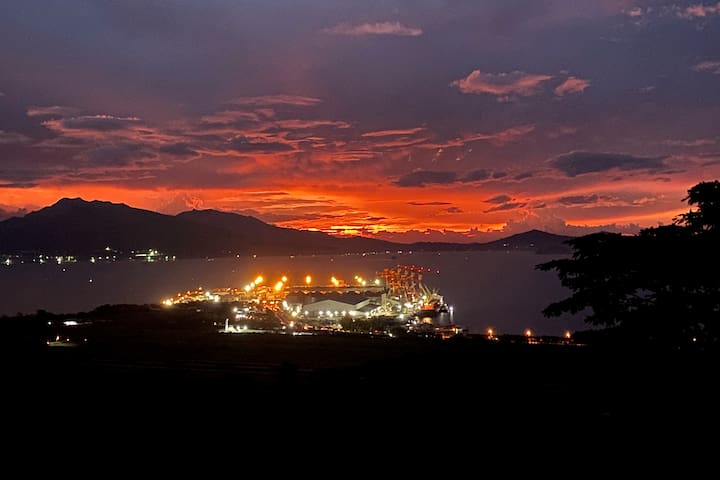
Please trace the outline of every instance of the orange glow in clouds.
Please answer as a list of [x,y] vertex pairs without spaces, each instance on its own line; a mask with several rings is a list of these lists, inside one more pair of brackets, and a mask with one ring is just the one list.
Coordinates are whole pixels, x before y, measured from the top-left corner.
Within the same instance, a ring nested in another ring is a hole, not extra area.
[[[521,192],[510,194],[503,190],[468,185],[452,186],[445,185],[404,188],[393,185],[386,179],[358,178],[353,182],[344,184],[339,182],[312,184],[310,180],[301,185],[280,179],[262,187],[193,190],[147,189],[85,184],[36,186],[31,188],[5,188],[0,190],[0,208],[9,213],[14,207],[35,210],[54,203],[62,197],[80,197],[86,200],[99,199],[169,214],[174,214],[194,208],[210,208],[255,216],[267,222],[286,227],[321,231],[338,235],[396,235],[392,239],[403,242],[403,232],[414,231],[418,234],[412,241],[425,238],[421,232],[458,232],[452,241],[486,240],[468,232],[496,232],[499,237],[509,222],[550,230],[563,218],[569,224],[583,226],[636,224],[642,227],[671,222],[672,218],[687,210],[687,206],[680,201],[687,185],[649,184],[659,192],[654,197],[662,200],[626,205],[608,194],[606,204],[586,205],[565,205],[558,201],[564,194]],[[485,200],[504,195],[509,199],[504,203],[489,203]],[[427,240],[435,241],[444,239],[428,233]],[[379,181],[387,182],[380,187]]]

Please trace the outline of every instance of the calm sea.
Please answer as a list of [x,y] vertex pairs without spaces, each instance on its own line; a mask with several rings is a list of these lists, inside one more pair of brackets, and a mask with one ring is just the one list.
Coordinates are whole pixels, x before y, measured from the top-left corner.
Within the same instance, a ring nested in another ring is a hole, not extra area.
[[557,318],[544,318],[540,311],[550,302],[565,298],[569,293],[560,283],[555,273],[536,271],[533,266],[557,257],[524,252],[450,252],[446,253],[425,253],[256,257],[179,260],[172,262],[146,263],[138,262],[46,264],[28,264],[0,265],[0,316],[34,312],[39,309],[60,313],[86,311],[103,304],[132,303],[157,303],[179,291],[197,288],[241,287],[260,274],[272,282],[286,274],[292,283],[300,283],[310,274],[316,284],[328,284],[331,275],[351,282],[355,274],[372,280],[378,271],[401,264],[411,264],[427,268],[432,272],[423,276],[424,283],[444,296],[446,303],[453,306],[453,321],[474,333],[481,333],[492,327],[497,333],[521,333],[530,327],[536,335],[560,335],[567,330],[573,331],[586,328],[580,316],[565,316]]

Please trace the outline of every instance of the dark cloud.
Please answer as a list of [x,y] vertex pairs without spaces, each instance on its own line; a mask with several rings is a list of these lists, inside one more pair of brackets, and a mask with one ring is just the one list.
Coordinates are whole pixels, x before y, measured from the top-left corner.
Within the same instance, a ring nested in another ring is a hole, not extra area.
[[486,213],[512,210],[525,207],[528,204],[525,202],[511,202],[505,203],[491,208],[484,211]]
[[26,111],[27,116],[32,117],[41,116],[60,117],[73,116],[79,114],[79,109],[73,107],[53,105],[55,106],[29,106]]
[[473,182],[485,180],[489,179],[491,175],[490,171],[483,169],[479,169],[470,172],[465,175],[462,179],[463,182]]
[[59,122],[60,126],[66,129],[73,129],[92,130],[100,132],[105,132],[125,129],[139,124],[140,119],[133,117],[116,117],[108,115],[94,115],[92,116],[84,116],[68,118],[64,119]]
[[201,156],[190,160],[169,164],[164,163],[162,172],[144,169],[140,174],[134,174],[139,178],[135,181],[127,181],[128,185],[134,188],[147,187],[154,187],[159,181],[170,189],[204,189],[211,190],[217,188],[235,188],[244,190],[268,183],[267,179],[272,176],[272,172],[266,170],[254,169],[248,172],[236,173],[228,170],[237,165],[238,159],[230,156]]
[[408,205],[419,206],[441,206],[448,205],[452,204],[450,202],[434,201],[432,202],[407,202]]
[[[22,185],[34,183],[41,185],[48,179],[59,173],[70,171],[77,167],[78,161],[74,157],[83,150],[69,146],[61,148],[49,148],[37,147],[32,144],[0,144],[0,182]],[[28,193],[26,198],[29,200],[33,197],[33,193]]]
[[447,213],[454,214],[463,213],[463,211],[461,208],[453,206],[454,207],[450,207],[445,210]]
[[288,152],[294,150],[293,146],[287,143],[268,141],[270,142],[260,141],[252,141],[245,137],[240,136],[235,138],[226,144],[226,149],[242,153],[273,153]]
[[265,106],[286,105],[304,107],[314,106],[322,102],[322,100],[318,98],[294,95],[268,95],[252,97],[241,97],[234,100],[231,103],[244,106]]
[[559,198],[559,202],[565,205],[581,205],[586,204],[597,203],[599,199],[598,195],[593,194],[591,195],[585,195],[567,196]]
[[550,164],[570,177],[591,173],[602,172],[616,169],[629,171],[632,170],[656,170],[664,167],[664,157],[650,157],[636,156],[627,154],[609,153],[598,153],[578,151],[561,155],[552,160]]
[[458,176],[455,172],[445,171],[419,171],[403,176],[394,183],[399,186],[422,186],[428,184],[471,183],[492,179],[498,179],[507,176],[507,173],[499,171],[497,173],[487,169],[476,169],[468,172],[462,176]]
[[26,143],[32,140],[28,136],[15,132],[7,132],[0,129],[0,144]]
[[398,186],[403,187],[422,187],[431,184],[450,184],[457,181],[457,175],[455,172],[447,171],[418,171],[407,174],[401,177],[393,183]]
[[191,148],[189,144],[180,142],[172,144],[164,145],[158,148],[158,152],[165,153],[177,156],[192,156],[197,154],[197,152]]
[[696,139],[688,140],[677,139],[673,139],[664,141],[663,143],[670,146],[679,147],[703,147],[710,146],[714,145],[718,143],[718,139],[714,138],[700,138]]
[[63,148],[72,147],[70,148],[79,147],[87,147],[89,142],[86,138],[67,136],[61,135],[56,137],[51,140],[46,141],[39,145],[43,147]]
[[497,204],[509,202],[511,199],[511,197],[507,195],[498,195],[496,196],[485,200],[486,203],[495,203]]
[[533,177],[534,176],[534,172],[525,172],[518,174],[513,177],[516,180],[521,180]]
[[123,166],[139,160],[156,157],[154,153],[147,149],[144,144],[129,143],[118,143],[98,146],[84,151],[77,156],[78,159],[93,166]]
[[37,183],[27,182],[15,182],[11,183],[0,183],[0,189],[5,188],[31,188],[37,186]]
[[89,167],[84,170],[74,170],[70,172],[61,172],[62,176],[58,181],[62,184],[70,184],[78,182],[96,184],[105,183],[116,184],[114,183],[130,185],[136,182],[141,185],[143,177],[146,179],[154,177],[158,172],[141,169],[133,169],[132,172],[114,169],[114,164],[102,167]]

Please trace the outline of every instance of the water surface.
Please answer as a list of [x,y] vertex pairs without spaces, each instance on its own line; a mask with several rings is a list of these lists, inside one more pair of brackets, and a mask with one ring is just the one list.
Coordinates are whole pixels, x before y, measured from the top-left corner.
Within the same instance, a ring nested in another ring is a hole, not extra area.
[[470,332],[481,333],[491,326],[497,333],[521,333],[529,327],[536,334],[560,335],[566,331],[586,328],[579,315],[546,319],[540,312],[549,303],[566,297],[570,292],[560,285],[555,272],[541,272],[534,269],[535,265],[558,257],[525,252],[443,252],[437,253],[388,254],[251,257],[177,260],[173,262],[147,263],[138,262],[46,264],[26,263],[0,267],[0,315],[35,312],[38,308],[58,313],[86,311],[103,304],[130,303],[157,303],[179,291],[197,288],[241,287],[260,274],[273,281],[286,274],[292,283],[301,283],[309,273],[317,284],[328,284],[331,275],[351,282],[355,274],[371,279],[378,271],[401,264],[412,264],[431,269],[422,279],[429,287],[437,289],[454,308],[454,322],[468,328]]

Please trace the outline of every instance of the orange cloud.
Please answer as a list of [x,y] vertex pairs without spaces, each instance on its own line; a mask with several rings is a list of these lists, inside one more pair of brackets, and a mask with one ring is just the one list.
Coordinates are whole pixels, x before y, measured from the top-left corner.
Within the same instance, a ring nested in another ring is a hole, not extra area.
[[536,126],[532,125],[521,125],[519,126],[511,127],[501,131],[489,134],[477,133],[468,135],[462,138],[463,142],[466,143],[478,141],[488,141],[500,145],[515,141],[520,138],[534,131]]
[[[223,103],[217,112],[155,124],[134,116],[79,114],[79,110],[50,108],[31,111],[50,132],[39,140],[0,133],[0,143],[21,140],[39,151],[50,151],[61,160],[38,169],[4,171],[0,178],[0,203],[19,209],[48,205],[67,195],[106,200],[172,213],[196,206],[246,213],[283,226],[340,233],[359,232],[365,235],[393,235],[397,240],[423,234],[425,239],[463,238],[468,241],[509,231],[537,213],[564,219],[573,224],[601,225],[609,218],[646,225],[670,219],[662,216],[669,211],[683,211],[680,198],[692,181],[682,176],[671,158],[582,151],[556,156],[542,166],[542,157],[531,152],[548,135],[560,136],[578,133],[577,127],[549,126],[536,135],[536,124],[521,124],[493,131],[454,132],[447,141],[429,126],[363,131],[359,122],[318,117],[312,108],[320,99],[281,95],[244,98],[232,108]],[[467,161],[458,164],[454,154],[444,157],[433,151],[479,142],[461,151]],[[667,141],[673,148],[698,148],[710,146],[709,140]],[[508,160],[526,154],[537,163],[520,165]],[[613,191],[627,187],[632,194]],[[576,88],[567,84],[564,94]]]
[[530,74],[520,71],[494,74],[490,73],[484,73],[479,70],[474,70],[467,77],[454,81],[450,85],[458,88],[462,93],[469,94],[489,94],[504,98],[514,95],[525,96],[531,96],[536,94],[539,90],[541,84],[553,78],[552,76],[539,74]]
[[432,142],[419,145],[420,148],[436,149],[440,148],[461,147],[468,143],[480,141],[488,141],[496,145],[502,145],[516,141],[522,137],[534,131],[535,125],[518,125],[500,131],[489,133],[483,133],[479,132],[473,133],[468,133],[444,142]]
[[588,80],[578,78],[573,76],[569,76],[563,83],[556,87],[554,91],[555,95],[559,96],[563,96],[569,93],[581,93],[591,85],[591,82]]
[[238,105],[261,106],[285,105],[305,107],[314,106],[322,102],[319,98],[303,96],[291,95],[281,94],[283,95],[270,95],[250,97],[239,97],[229,103]]
[[705,61],[692,66],[692,70],[699,72],[707,72],[715,74],[720,76],[720,61]]
[[424,32],[419,28],[408,27],[398,22],[379,22],[375,23],[366,23],[354,25],[346,23],[342,23],[335,26],[323,29],[323,33],[354,36],[377,35],[408,36],[420,36]]
[[379,137],[407,135],[413,135],[427,130],[423,127],[415,127],[417,128],[401,129],[397,129],[385,130],[366,132],[360,135],[363,137],[372,138]]
[[[562,233],[582,234],[605,227],[625,231],[669,221],[676,215],[687,210],[681,201],[682,194],[692,183],[661,183],[637,180],[619,185],[612,182],[593,185],[591,194],[581,188],[549,195],[525,193],[521,184],[515,184],[512,191],[501,191],[474,184],[456,183],[452,186],[427,184],[420,190],[385,184],[381,190],[377,188],[378,178],[351,172],[341,176],[332,184],[305,179],[301,181],[281,175],[268,176],[244,185],[239,184],[220,188],[194,188],[191,182],[182,187],[163,187],[145,188],[134,182],[126,187],[82,182],[37,186],[30,188],[5,188],[0,190],[0,202],[5,210],[26,208],[30,210],[53,203],[62,197],[77,197],[122,202],[138,208],[174,213],[195,207],[212,208],[249,214],[282,226],[331,232],[341,234],[353,231],[366,235],[405,241],[416,239],[443,241],[482,241],[531,228],[541,228]],[[478,195],[491,201],[492,207],[478,203]],[[259,190],[258,186],[280,188],[276,190]],[[545,203],[549,205],[541,210],[535,210]]]
[[281,128],[294,130],[295,129],[307,129],[321,127],[331,127],[344,129],[350,127],[349,123],[341,121],[323,120],[311,120],[289,119],[287,120],[278,120],[272,123]]
[[684,10],[678,12],[678,16],[688,19],[698,18],[702,18],[714,15],[720,13],[720,1],[714,5],[708,5],[698,4],[689,6]]

